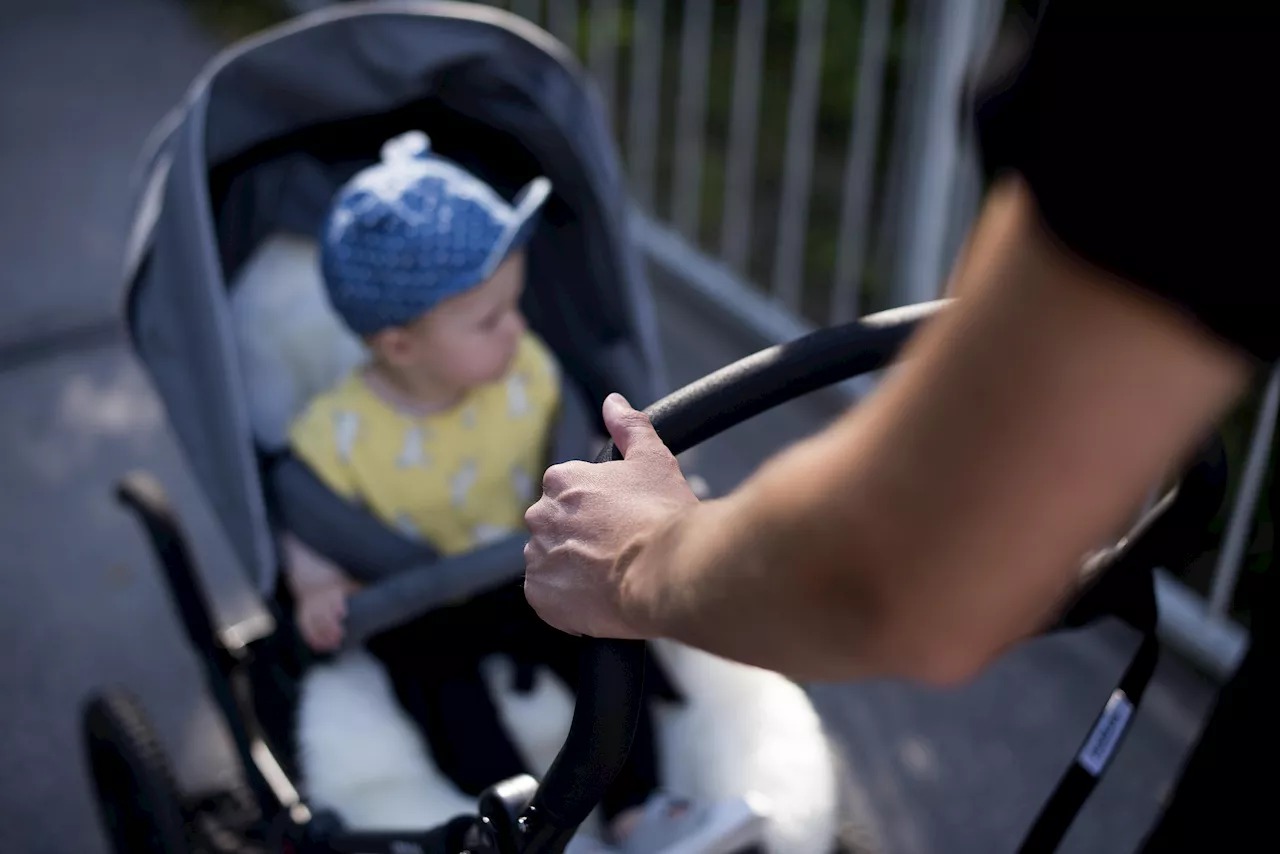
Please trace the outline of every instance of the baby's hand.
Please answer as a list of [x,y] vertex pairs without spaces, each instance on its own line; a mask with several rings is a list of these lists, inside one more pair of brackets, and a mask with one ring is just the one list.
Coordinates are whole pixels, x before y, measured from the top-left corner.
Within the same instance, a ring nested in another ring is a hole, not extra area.
[[285,577],[296,602],[295,619],[304,641],[316,652],[331,652],[341,646],[345,634],[344,629],[347,596],[359,590],[360,586],[334,565],[311,550],[290,534],[286,533],[283,538],[285,557]]
[[310,590],[298,603],[296,613],[298,628],[304,640],[311,649],[317,652],[332,652],[341,646],[344,636],[344,622],[347,610],[346,603],[347,591],[345,586],[337,585],[330,587]]

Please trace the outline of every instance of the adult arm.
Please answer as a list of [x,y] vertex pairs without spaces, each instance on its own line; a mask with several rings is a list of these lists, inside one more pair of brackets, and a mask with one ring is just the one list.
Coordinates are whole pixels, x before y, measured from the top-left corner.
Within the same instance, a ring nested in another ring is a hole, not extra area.
[[1042,627],[1072,585],[1081,557],[1121,525],[1170,465],[1186,454],[1242,389],[1250,372],[1247,360],[1175,309],[1063,250],[1046,231],[1027,187],[1012,178],[995,191],[980,220],[953,285],[963,298],[920,332],[877,393],[826,430],[773,458],[733,494],[700,504],[687,495],[677,467],[641,414],[611,400],[605,419],[627,459],[602,466],[570,465],[548,470],[545,498],[531,510],[526,595],[551,624],[590,634],[673,638],[724,656],[805,678],[832,679],[891,674],[942,683],[965,679],[1004,649]]
[[782,453],[728,498],[697,505],[644,419],[624,405],[609,403],[605,417],[627,459],[613,464],[556,468],[547,473],[545,497],[530,512],[528,598],[553,625],[592,634],[671,636],[734,658],[812,678],[892,674],[943,682],[966,678],[1005,647],[1041,627],[1072,583],[1080,556],[1122,527],[1150,486],[1170,470],[1241,391],[1251,366],[1280,359],[1280,298],[1270,251],[1275,215],[1257,203],[1276,195],[1275,132],[1265,109],[1276,71],[1273,16],[1258,9],[1117,3],[1050,3],[1027,63],[978,109],[987,172],[1016,174],[993,192],[949,285],[958,302],[920,333],[875,396],[820,435]]

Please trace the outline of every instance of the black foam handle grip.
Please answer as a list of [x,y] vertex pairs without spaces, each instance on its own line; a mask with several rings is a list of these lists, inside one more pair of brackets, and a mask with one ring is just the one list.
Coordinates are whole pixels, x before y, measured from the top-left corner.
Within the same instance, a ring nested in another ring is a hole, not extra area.
[[[897,309],[832,328],[821,329],[796,340],[758,352],[702,378],[669,395],[646,410],[654,428],[672,452],[678,454],[762,412],[810,392],[887,366],[921,321],[938,312],[945,300]],[[526,852],[558,852],[599,801],[626,761],[643,701],[645,648],[643,642],[591,639],[585,642],[577,703],[568,737],[521,821]],[[596,462],[618,460],[617,448],[610,444]]]

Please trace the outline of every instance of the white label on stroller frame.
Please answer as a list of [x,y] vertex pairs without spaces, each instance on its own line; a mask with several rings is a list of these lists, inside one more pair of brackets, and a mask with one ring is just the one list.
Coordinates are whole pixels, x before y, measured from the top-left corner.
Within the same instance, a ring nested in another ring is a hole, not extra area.
[[1077,762],[1094,777],[1098,777],[1106,766],[1120,739],[1126,730],[1132,714],[1133,706],[1123,691],[1117,688],[1110,697],[1100,717],[1077,757]]

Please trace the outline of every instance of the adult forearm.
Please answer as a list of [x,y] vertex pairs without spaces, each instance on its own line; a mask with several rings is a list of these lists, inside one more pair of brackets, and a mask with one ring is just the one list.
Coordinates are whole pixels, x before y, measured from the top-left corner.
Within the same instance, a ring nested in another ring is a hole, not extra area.
[[814,476],[823,464],[824,446],[834,438],[825,434],[802,443],[774,458],[736,492],[722,499],[705,502],[678,517],[647,542],[637,544],[626,572],[625,594],[638,619],[656,633],[731,659],[808,679],[841,679],[884,672],[885,663],[876,653],[883,614],[878,612],[874,569],[867,555],[859,554],[850,524],[856,524],[856,515],[833,512]]
[[1204,433],[1240,390],[1249,373],[1245,360],[1171,307],[1062,251],[1040,223],[1030,197],[1014,185],[1004,207],[985,214],[958,276],[963,298],[919,333],[874,395],[819,436],[776,457],[731,496],[698,505],[642,414],[605,406],[606,419],[627,460],[616,465],[552,471],[534,523],[538,535],[529,556],[534,603],[553,625],[605,636],[666,636],[742,661],[813,679],[889,674],[941,683],[962,681],[1050,620],[1078,579],[1079,560],[1128,517],[1151,485]]

